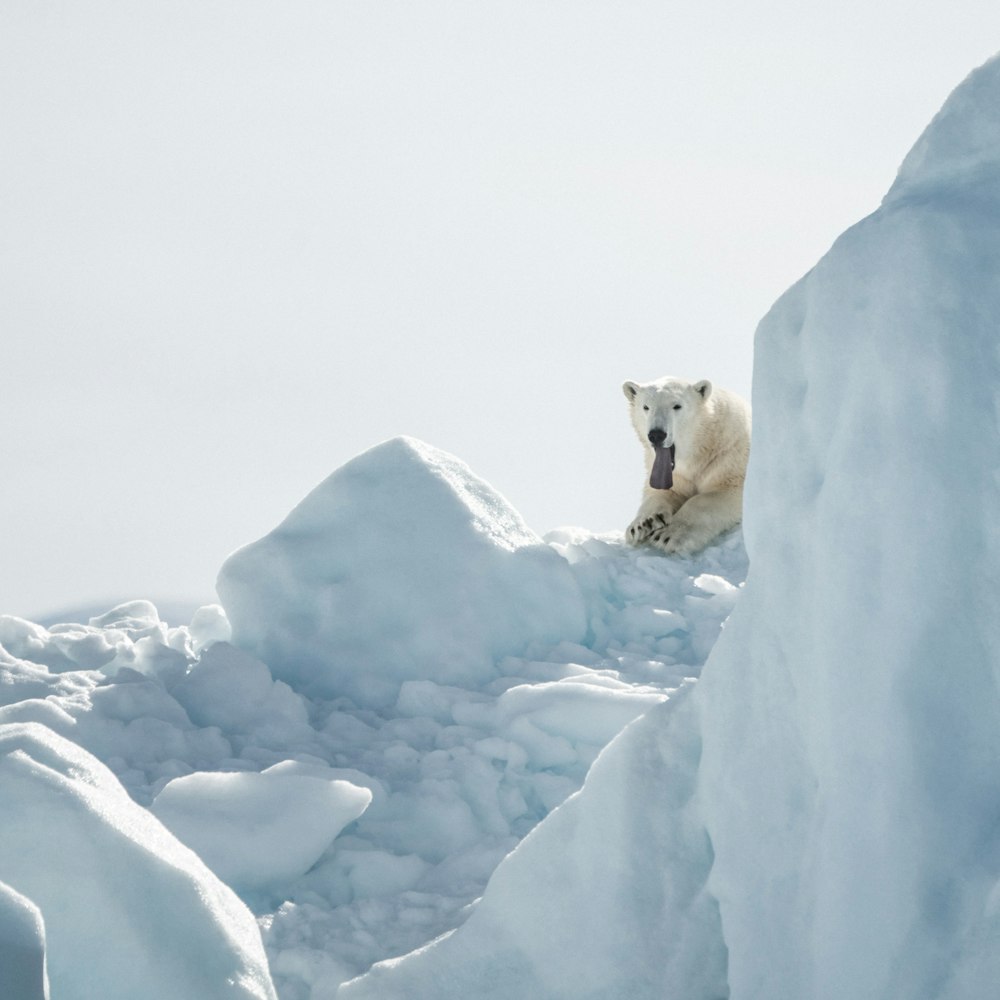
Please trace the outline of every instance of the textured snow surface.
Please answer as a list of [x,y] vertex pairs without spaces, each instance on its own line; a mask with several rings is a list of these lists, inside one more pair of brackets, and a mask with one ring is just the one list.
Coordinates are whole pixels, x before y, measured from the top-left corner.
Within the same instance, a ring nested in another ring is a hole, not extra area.
[[683,691],[631,724],[595,762],[582,793],[575,795],[532,832],[495,872],[479,905],[459,931],[402,960],[387,962],[341,989],[342,1000],[405,1000],[409,998],[472,997],[483,1000],[580,1000],[726,997],[726,958],[717,903],[704,887],[712,862],[711,846],[692,802],[700,745],[688,691]]

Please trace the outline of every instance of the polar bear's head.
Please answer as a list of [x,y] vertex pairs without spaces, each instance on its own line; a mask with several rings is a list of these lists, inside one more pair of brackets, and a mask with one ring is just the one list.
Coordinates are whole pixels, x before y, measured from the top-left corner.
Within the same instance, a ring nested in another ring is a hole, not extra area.
[[629,402],[633,426],[644,445],[655,449],[677,447],[679,460],[680,453],[700,420],[712,392],[712,384],[707,379],[695,382],[671,377],[664,377],[653,382],[641,384],[626,380],[622,387],[626,398]]

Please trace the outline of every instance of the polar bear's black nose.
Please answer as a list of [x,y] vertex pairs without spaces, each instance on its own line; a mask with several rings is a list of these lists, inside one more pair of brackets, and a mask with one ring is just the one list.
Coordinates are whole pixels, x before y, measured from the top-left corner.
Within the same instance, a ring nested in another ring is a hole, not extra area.
[[655,428],[649,431],[647,436],[649,440],[655,447],[659,447],[665,439],[666,433],[663,429]]

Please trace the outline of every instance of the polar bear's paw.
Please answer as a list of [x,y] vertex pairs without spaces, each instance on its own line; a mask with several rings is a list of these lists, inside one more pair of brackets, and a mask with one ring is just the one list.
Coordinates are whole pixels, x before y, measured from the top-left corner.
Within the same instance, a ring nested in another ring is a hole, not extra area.
[[648,541],[654,532],[660,532],[667,528],[670,523],[669,517],[661,512],[651,516],[637,516],[626,529],[625,536],[626,540],[629,544],[638,545]]
[[666,553],[676,555],[689,555],[702,549],[711,539],[709,533],[703,528],[686,522],[678,517],[662,526],[658,526],[648,534],[644,542]]

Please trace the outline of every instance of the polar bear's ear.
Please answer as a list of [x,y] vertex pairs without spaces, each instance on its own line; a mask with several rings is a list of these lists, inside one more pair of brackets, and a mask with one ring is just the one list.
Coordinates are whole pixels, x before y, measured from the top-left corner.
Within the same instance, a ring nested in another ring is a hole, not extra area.
[[636,397],[640,387],[635,382],[627,381],[622,385],[623,392],[627,400],[631,403]]
[[702,380],[694,384],[693,388],[705,401],[709,398],[712,392],[712,383],[708,380]]

